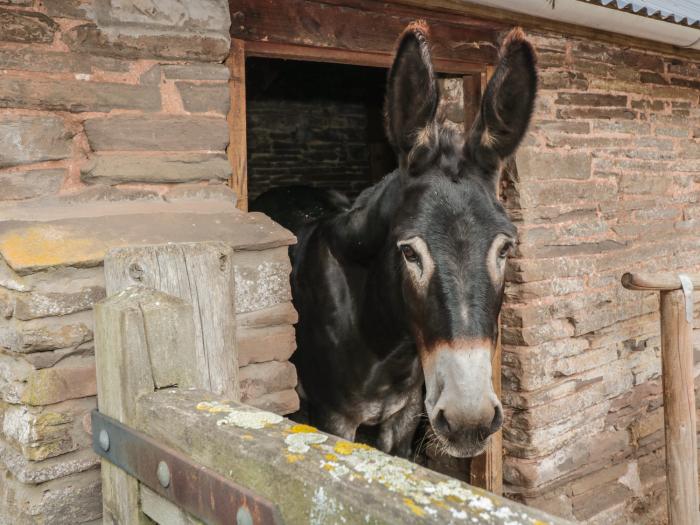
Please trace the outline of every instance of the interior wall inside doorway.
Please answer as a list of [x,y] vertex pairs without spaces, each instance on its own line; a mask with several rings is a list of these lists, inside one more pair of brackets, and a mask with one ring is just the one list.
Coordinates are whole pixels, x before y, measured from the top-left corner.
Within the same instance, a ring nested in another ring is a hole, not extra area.
[[335,189],[353,197],[396,167],[395,156],[384,135],[382,112],[386,73],[385,69],[336,64],[256,58],[249,58],[246,63],[248,174],[249,197],[253,199],[266,190],[275,187],[301,184]]
[[[340,64],[260,58],[247,58],[246,65],[248,175],[248,192],[251,200],[270,188],[300,184],[335,189],[353,198],[397,167],[396,157],[385,136],[383,113],[387,69]],[[439,81],[442,100],[438,113],[453,124],[463,126],[464,110],[461,77],[442,76]]]

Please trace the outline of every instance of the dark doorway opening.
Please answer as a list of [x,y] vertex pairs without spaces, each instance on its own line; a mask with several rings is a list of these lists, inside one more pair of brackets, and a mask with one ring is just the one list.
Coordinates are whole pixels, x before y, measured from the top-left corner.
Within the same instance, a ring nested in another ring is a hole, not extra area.
[[337,190],[353,199],[364,188],[372,185],[396,167],[396,158],[385,137],[382,115],[386,76],[386,69],[351,65],[249,57],[246,61],[248,190],[251,201],[270,188],[300,184]]

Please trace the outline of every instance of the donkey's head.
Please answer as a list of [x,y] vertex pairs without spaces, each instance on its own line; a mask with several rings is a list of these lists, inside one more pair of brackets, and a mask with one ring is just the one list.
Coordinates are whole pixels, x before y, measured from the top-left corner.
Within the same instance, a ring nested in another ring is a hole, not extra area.
[[431,61],[426,25],[417,22],[408,27],[400,39],[395,61],[389,74],[386,103],[386,126],[389,139],[397,153],[404,181],[400,203],[391,225],[390,235],[408,321],[422,362],[427,392],[425,404],[433,430],[448,453],[455,456],[472,456],[482,451],[490,435],[502,425],[502,408],[492,386],[491,352],[497,337],[497,321],[502,301],[506,258],[515,240],[516,231],[497,198],[498,181],[503,161],[513,154],[526,131],[533,108],[537,83],[534,50],[519,29],[511,31],[503,43],[499,63],[485,91],[478,116],[466,138],[440,123],[436,116],[440,93]]

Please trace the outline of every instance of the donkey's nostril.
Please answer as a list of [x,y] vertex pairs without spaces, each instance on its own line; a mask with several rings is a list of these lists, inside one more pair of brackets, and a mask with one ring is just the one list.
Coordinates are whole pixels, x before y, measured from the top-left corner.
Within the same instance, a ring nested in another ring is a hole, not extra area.
[[444,410],[440,409],[437,414],[433,423],[435,430],[441,433],[446,434],[450,432],[451,428],[449,423],[445,415]]
[[494,416],[491,423],[489,431],[489,435],[499,430],[502,424],[503,420],[503,412],[500,403],[495,406],[494,411]]

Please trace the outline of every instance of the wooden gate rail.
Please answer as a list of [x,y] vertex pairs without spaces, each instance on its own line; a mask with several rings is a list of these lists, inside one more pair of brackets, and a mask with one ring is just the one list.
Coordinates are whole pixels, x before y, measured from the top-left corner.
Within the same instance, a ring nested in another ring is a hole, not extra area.
[[700,274],[642,273],[627,273],[622,276],[622,284],[627,289],[641,291],[660,291],[661,351],[667,479],[667,505],[670,525],[694,525],[700,523],[698,488],[698,469],[695,396],[694,389],[692,326],[693,305],[692,300],[692,289],[700,287]]
[[[95,348],[97,368],[99,414],[96,418],[95,450],[102,454],[103,506],[105,524],[134,525],[154,521],[163,525],[205,523],[268,523],[279,520],[289,524],[415,523],[564,524],[561,520],[358,443],[352,443],[279,416],[231,401],[230,394],[211,393],[212,381],[196,369],[200,361],[193,307],[186,300],[140,285],[117,292],[95,306]],[[228,497],[225,511],[215,502]]]

